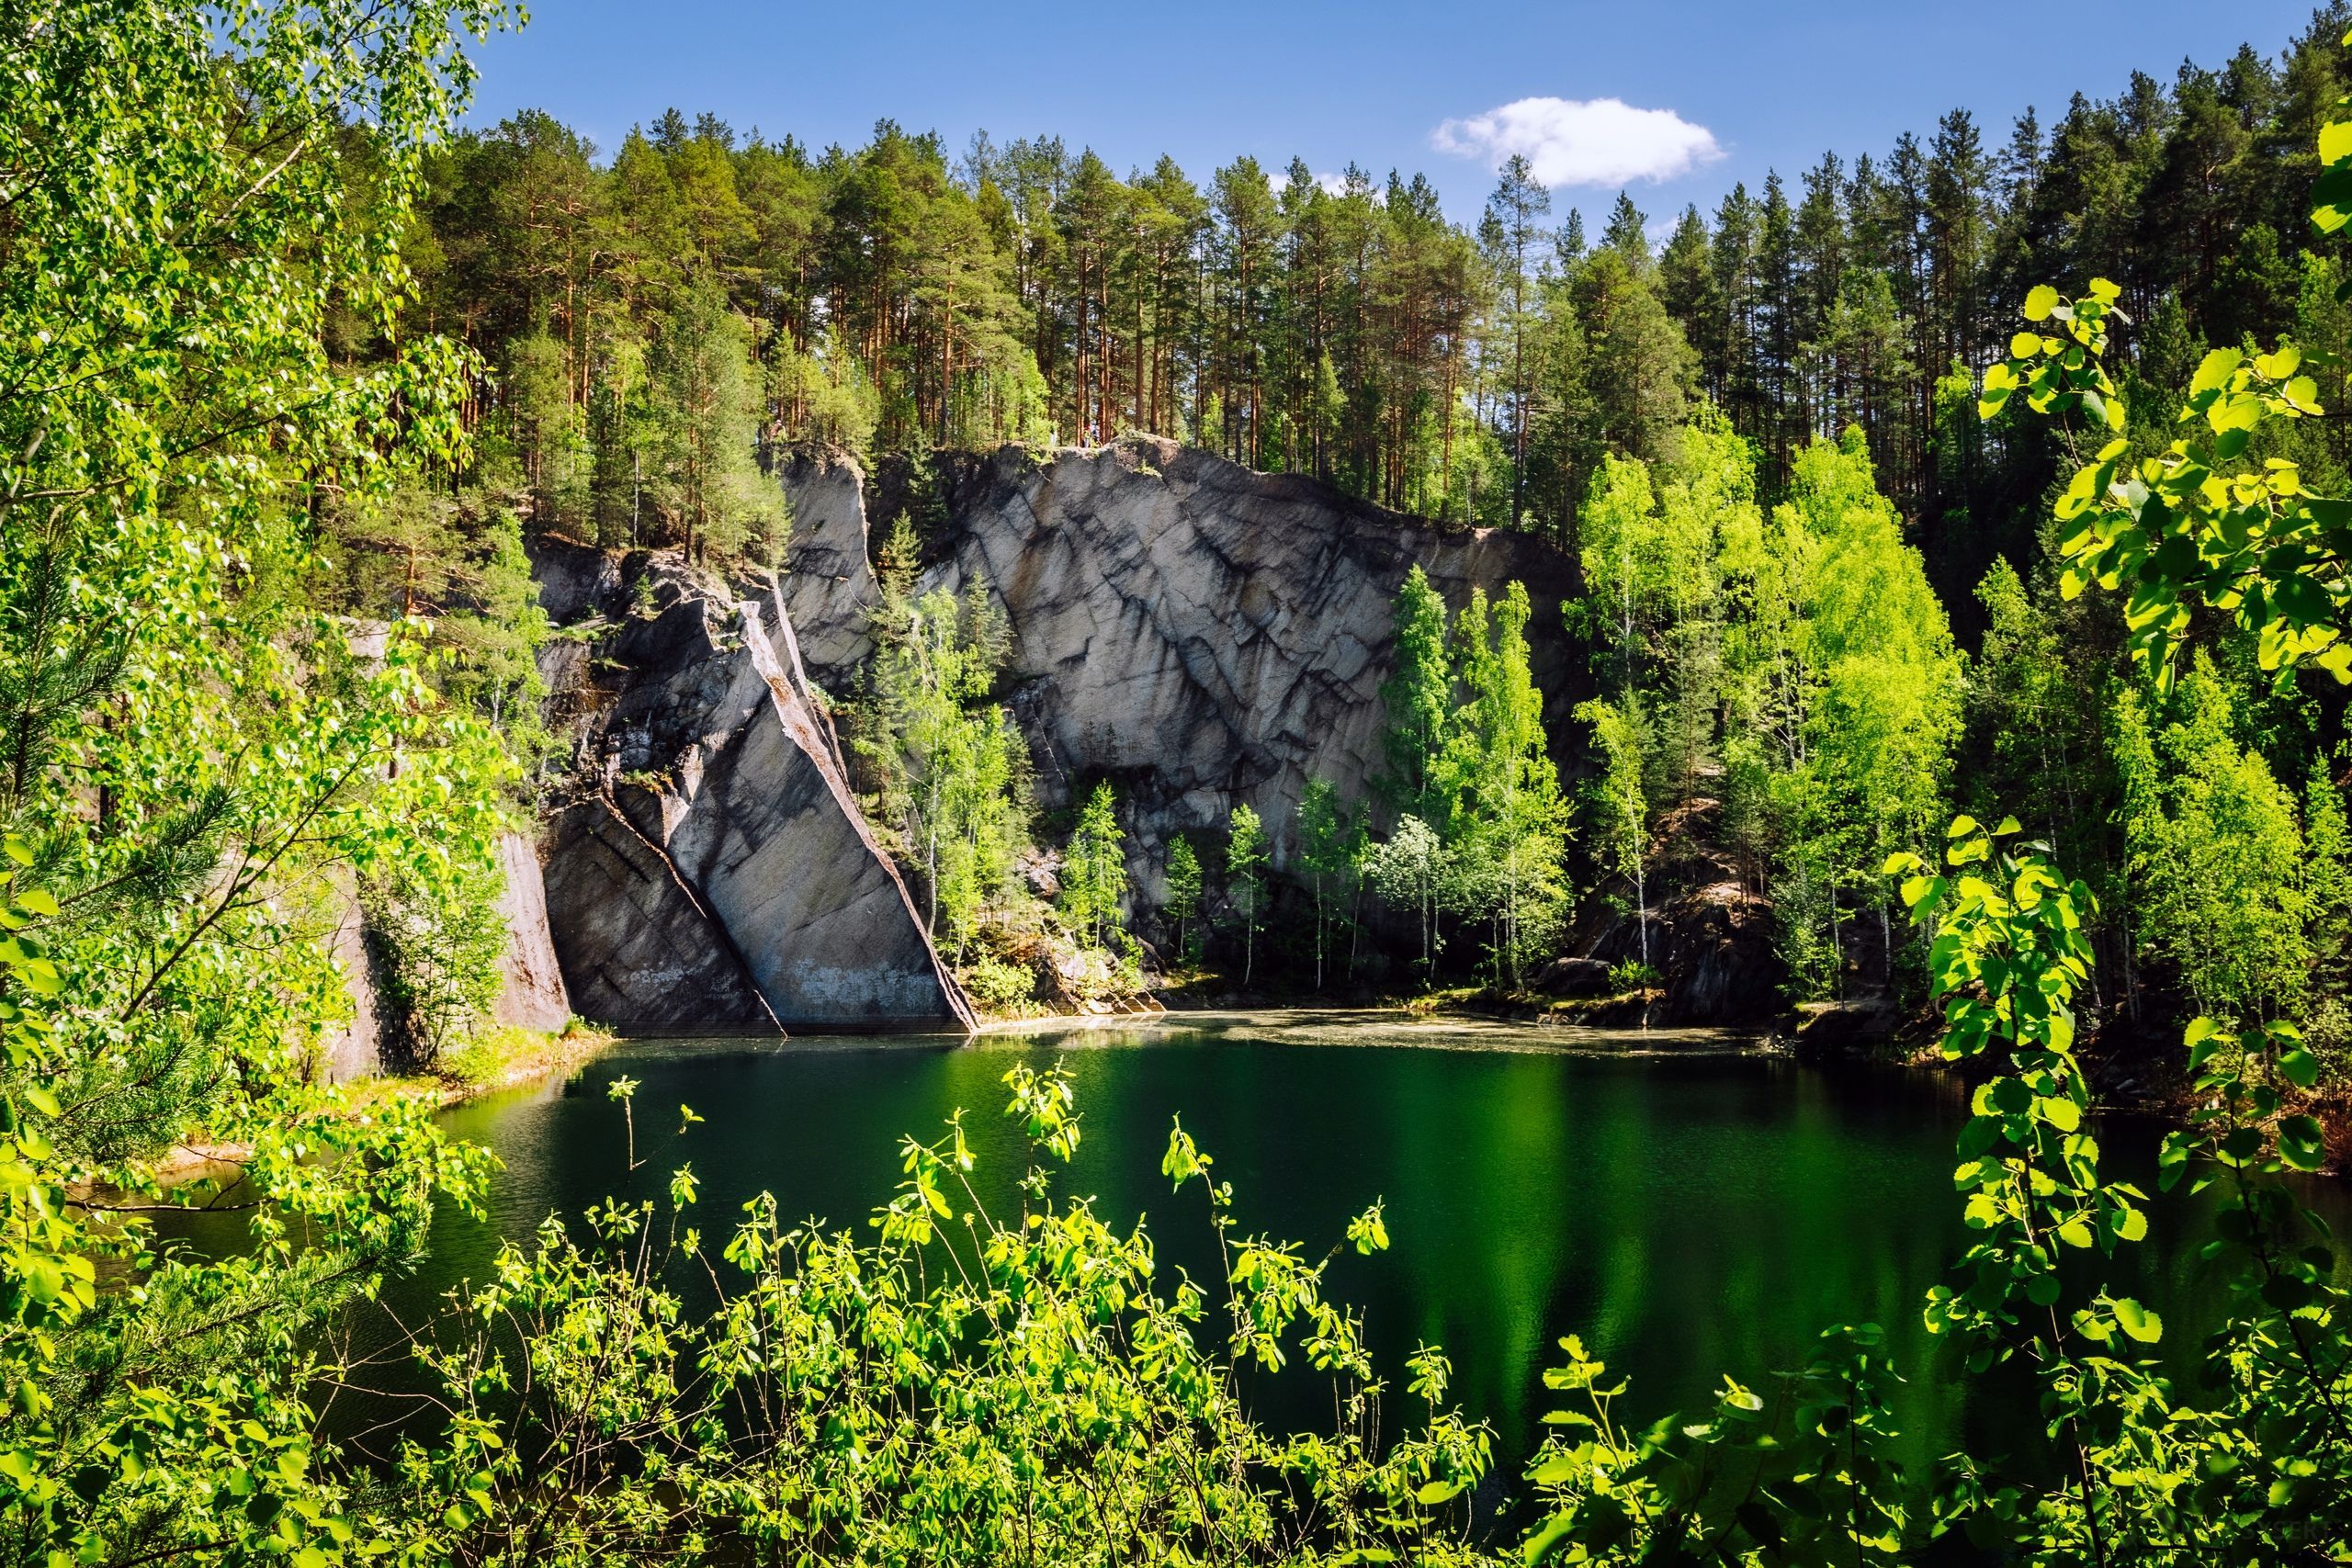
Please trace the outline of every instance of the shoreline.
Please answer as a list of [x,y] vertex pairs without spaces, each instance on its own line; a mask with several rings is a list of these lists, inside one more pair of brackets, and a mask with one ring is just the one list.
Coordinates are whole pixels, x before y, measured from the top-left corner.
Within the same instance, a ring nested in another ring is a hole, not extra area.
[[[618,1043],[620,1037],[594,1026],[582,1026],[556,1034],[536,1036],[533,1047],[514,1054],[480,1079],[454,1075],[398,1075],[351,1079],[343,1084],[356,1111],[391,1098],[428,1099],[435,1112],[571,1072]],[[164,1191],[209,1178],[238,1179],[254,1152],[250,1143],[194,1137],[176,1141],[161,1156],[141,1165],[145,1173]],[[101,1189],[77,1182],[68,1191],[78,1200],[95,1196]]]

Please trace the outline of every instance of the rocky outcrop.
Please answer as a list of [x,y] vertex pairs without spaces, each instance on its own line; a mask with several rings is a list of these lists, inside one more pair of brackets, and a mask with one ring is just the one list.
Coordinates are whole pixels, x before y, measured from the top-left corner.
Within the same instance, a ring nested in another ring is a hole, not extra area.
[[[1023,448],[944,463],[944,533],[927,541],[922,586],[959,590],[984,581],[1012,630],[1011,706],[1032,748],[1040,805],[1058,808],[1099,777],[1114,780],[1128,823],[1131,881],[1146,904],[1159,901],[1162,847],[1176,831],[1221,828],[1234,805],[1250,803],[1277,831],[1276,854],[1288,854],[1288,824],[1309,778],[1329,777],[1347,798],[1363,798],[1378,771],[1395,593],[1416,562],[1457,608],[1476,586],[1496,594],[1512,579],[1526,583],[1535,610],[1531,643],[1553,735],[1570,737],[1569,713],[1590,683],[1560,632],[1559,604],[1577,589],[1567,559],[1525,535],[1439,528],[1363,503],[1304,476],[1266,476],[1173,442],[1132,437],[1109,449],[1057,452],[1043,462]],[[860,475],[848,459],[800,457],[779,468],[796,525],[779,587],[815,679],[844,691],[866,649],[862,615],[873,594]]]
[[1608,996],[1611,989],[1611,964],[1599,958],[1566,954],[1549,962],[1529,977],[1529,988],[1538,994],[1562,999],[1583,999]]
[[777,473],[789,503],[791,531],[774,585],[777,603],[799,640],[801,656],[819,679],[838,691],[872,649],[865,621],[876,597],[865,496],[865,476],[856,461],[843,454],[800,452],[785,459]]
[[[502,987],[492,1009],[492,1021],[554,1034],[568,1025],[573,1013],[549,934],[540,863],[531,840],[520,833],[501,834],[495,848],[503,880],[498,907],[508,934],[500,960]],[[388,1061],[382,987],[385,980],[374,945],[368,938],[365,910],[347,873],[333,886],[329,900],[335,924],[326,942],[343,974],[352,1016],[322,1037],[319,1066],[327,1082],[346,1082],[383,1072]]]
[[1870,994],[1844,1000],[1805,1004],[1798,1008],[1793,1048],[1802,1058],[1815,1060],[1874,1054],[1893,1040],[1902,1018],[1898,1010],[1883,994]]
[[780,598],[747,599],[669,560],[618,558],[552,540],[537,552],[544,607],[568,629],[543,664],[575,746],[575,763],[544,833],[548,923],[572,1006],[586,1017],[623,1028],[877,1029],[971,1026],[971,1014],[850,793],[838,746],[808,686],[789,616]]
[[1787,971],[1773,945],[1770,901],[1752,895],[1736,877],[1710,881],[1670,898],[1662,912],[1663,984],[1668,1021],[1679,1024],[1732,1024],[1758,1022],[1779,1012]]
[[497,848],[503,883],[499,907],[509,935],[500,965],[503,983],[492,1010],[495,1021],[503,1024],[552,1033],[565,1029],[573,1012],[553,946],[540,864],[532,840],[520,833],[501,834]]

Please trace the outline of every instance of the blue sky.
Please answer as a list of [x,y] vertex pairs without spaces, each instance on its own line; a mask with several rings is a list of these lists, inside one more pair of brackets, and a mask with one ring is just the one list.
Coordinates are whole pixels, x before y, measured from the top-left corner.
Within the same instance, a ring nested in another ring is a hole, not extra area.
[[1563,182],[1555,201],[1604,213],[1627,169],[1636,202],[1657,220],[1777,167],[1790,179],[1826,151],[1879,152],[1904,129],[1928,133],[1943,109],[1969,106],[1995,146],[2029,103],[2050,123],[2075,90],[2112,96],[2136,67],[2168,79],[2184,57],[2217,64],[2244,41],[2272,56],[2311,19],[2309,0],[1917,4],[1916,0],[1763,4],[1444,6],[1385,3],[1214,3],[1148,9],[1094,5],[805,4],[802,0],[543,0],[526,28],[484,46],[473,121],[488,124],[523,107],[548,108],[609,150],[666,107],[713,110],[740,129],[855,145],[879,117],[942,134],[956,152],[983,127],[1000,140],[1048,131],[1095,149],[1122,174],[1168,151],[1197,179],[1243,152],[1280,170],[1295,152],[1320,175],[1358,161],[1381,178],[1391,166],[1429,173],[1456,219],[1476,217],[1500,151],[1520,147]]

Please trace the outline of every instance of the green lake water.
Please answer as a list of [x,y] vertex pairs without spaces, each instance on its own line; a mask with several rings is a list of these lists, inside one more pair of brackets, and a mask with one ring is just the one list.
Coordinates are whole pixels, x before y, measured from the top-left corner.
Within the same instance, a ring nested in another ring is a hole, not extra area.
[[[690,1160],[703,1186],[699,1222],[713,1234],[756,1191],[774,1191],[785,1212],[860,1228],[897,1182],[901,1135],[934,1136],[952,1110],[966,1107],[984,1201],[1009,1205],[1024,1157],[1000,1079],[1015,1062],[1064,1065],[1074,1077],[1085,1136],[1061,1190],[1091,1196],[1113,1223],[1147,1213],[1165,1267],[1213,1272],[1199,1190],[1173,1197],[1158,1167],[1177,1115],[1235,1186],[1242,1229],[1301,1241],[1318,1257],[1368,1201],[1385,1199],[1391,1250],[1367,1258],[1344,1250],[1329,1271],[1333,1292],[1362,1306],[1381,1371],[1401,1391],[1404,1358],[1422,1341],[1444,1347],[1465,1409],[1493,1423],[1507,1472],[1533,1446],[1557,1337],[1574,1332],[1634,1382],[1624,1407],[1640,1419],[1706,1403],[1725,1371],[1751,1383],[1799,1360],[1821,1326],[1838,1320],[1880,1322],[1908,1380],[1899,1404],[1914,1454],[2034,1448],[2031,1392],[2012,1381],[1956,1379],[1920,1325],[1919,1301],[1964,1242],[1951,1179],[1965,1091],[1948,1075],[1893,1069],[1815,1069],[1704,1034],[1606,1032],[1409,1021],[1396,1015],[1281,1013],[1166,1019],[1134,1027],[988,1036],[976,1041],[634,1042],[563,1082],[500,1096],[448,1112],[448,1125],[503,1156],[487,1224],[444,1215],[424,1276],[394,1292],[415,1303],[484,1265],[499,1240],[617,1192],[661,1193],[673,1167]],[[2152,1233],[2119,1269],[2121,1284],[2165,1314],[2165,1355],[2186,1371],[2214,1307],[2197,1259],[2201,1199],[2155,1198]],[[1328,1386],[1298,1369],[1250,1388],[1261,1416],[1303,1426],[1329,1412]],[[2109,1172],[2154,1187],[2155,1125],[2109,1117],[2102,1125]],[[621,1075],[635,1078],[641,1170],[626,1172],[621,1116],[605,1086]],[[2333,1221],[2352,1224],[2352,1195],[2331,1185],[2312,1190]],[[680,1102],[705,1120],[674,1141]]]

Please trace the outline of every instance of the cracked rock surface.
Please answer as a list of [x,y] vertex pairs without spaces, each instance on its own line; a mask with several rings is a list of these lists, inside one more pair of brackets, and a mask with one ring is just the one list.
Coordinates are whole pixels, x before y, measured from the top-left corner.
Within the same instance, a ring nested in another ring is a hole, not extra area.
[[[1418,562],[1454,610],[1479,586],[1497,597],[1512,579],[1525,582],[1534,610],[1529,641],[1554,742],[1573,733],[1568,716],[1591,682],[1561,635],[1560,604],[1577,589],[1567,559],[1532,538],[1502,531],[1445,530],[1358,502],[1306,477],[1263,475],[1177,443],[1132,436],[1107,449],[1057,452],[1043,463],[1021,448],[942,461],[947,528],[927,545],[921,586],[956,589],[984,580],[1005,612],[1013,637],[1011,707],[1031,746],[1040,806],[1059,808],[1100,777],[1113,780],[1129,824],[1130,873],[1146,902],[1159,902],[1164,843],[1177,831],[1221,829],[1234,805],[1250,803],[1275,832],[1277,856],[1289,854],[1293,814],[1310,777],[1328,777],[1348,801],[1366,798],[1382,766],[1380,684],[1389,672],[1394,595]],[[876,593],[867,552],[888,523],[858,466],[845,457],[800,455],[778,468],[796,524],[777,595],[787,606],[811,675],[834,694],[847,694],[870,647],[863,622]]]
[[739,600],[725,586],[663,558],[619,558],[551,539],[536,552],[544,607],[576,635],[549,644],[545,665],[560,722],[575,741],[575,767],[543,832],[548,926],[573,1006],[585,1016],[627,1029],[870,1030],[970,1027],[970,1010],[933,949],[894,868],[872,837],[850,794],[832,732],[811,702],[783,608],[773,599]]

